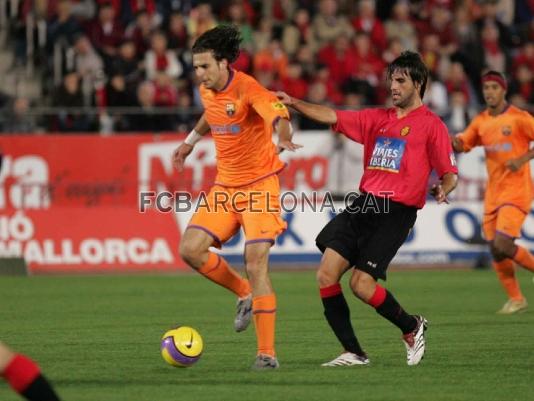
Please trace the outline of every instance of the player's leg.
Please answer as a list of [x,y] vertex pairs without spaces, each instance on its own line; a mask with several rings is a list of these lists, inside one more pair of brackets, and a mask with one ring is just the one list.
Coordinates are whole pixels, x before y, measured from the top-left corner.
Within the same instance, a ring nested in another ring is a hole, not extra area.
[[[513,241],[507,238],[501,238],[501,234],[497,233],[494,239],[490,244],[490,248],[493,259],[493,266],[496,272],[498,278],[502,286],[508,297],[508,299],[502,307],[496,312],[499,314],[512,314],[526,309],[528,305],[526,299],[521,291],[520,286],[515,274],[515,268],[513,260],[507,254],[502,251],[507,248],[513,247]],[[495,246],[496,242],[500,246]]]
[[4,344],[0,342],[0,375],[3,376],[13,389],[28,400],[37,401],[59,401],[59,398],[50,384],[41,373],[37,364],[32,360],[21,354],[17,354],[12,351]]
[[[491,239],[490,246],[491,252],[494,260],[493,264],[500,282],[508,296],[508,300],[497,313],[502,314],[510,314],[522,311],[526,309],[528,305],[526,300],[520,289],[520,286],[515,274],[514,258],[517,252],[524,249],[515,245],[515,238],[520,236],[521,226],[526,216],[522,210],[513,206],[504,206],[499,209],[491,224],[484,224],[483,228],[486,238]],[[525,251],[528,256],[528,251]]]
[[376,214],[368,213],[364,221],[367,234],[362,240],[362,250],[358,256],[353,274],[350,281],[351,288],[356,296],[374,308],[376,312],[399,328],[403,335],[403,339],[407,352],[407,364],[412,365],[418,364],[424,356],[425,348],[425,340],[424,333],[428,322],[422,316],[408,314],[395,298],[392,293],[377,283],[378,279],[386,280],[386,273],[388,266],[407,237],[416,220],[417,210],[391,201],[388,209]]
[[268,272],[268,260],[270,248],[275,242],[277,236],[285,230],[287,225],[280,216],[278,176],[273,175],[251,185],[237,190],[233,199],[234,210],[238,211],[238,218],[245,233],[246,240],[245,247],[245,257],[246,269],[252,290],[252,313],[256,329],[257,343],[257,357],[252,369],[270,369],[279,367],[275,352],[276,297],[272,287]]
[[342,291],[340,280],[342,276],[350,266],[349,261],[331,248],[327,248],[324,252],[317,274],[317,279],[322,303],[324,310],[324,315],[329,325],[344,349],[343,353],[333,360],[323,364],[322,366],[340,366],[361,365],[369,363],[367,356],[361,347],[358,341],[350,319],[350,310]]
[[[340,281],[341,277],[353,264],[358,252],[358,235],[352,228],[350,222],[351,214],[346,210],[334,218],[321,230],[316,239],[316,243],[323,255],[317,274],[317,280],[325,317],[329,325],[344,349],[343,354],[322,366],[339,366],[363,364],[367,364],[369,361],[357,338],[351,322],[350,310],[341,288]],[[352,207],[361,201],[356,199]]]
[[206,202],[196,210],[180,242],[180,255],[188,265],[212,281],[228,289],[241,298],[247,297],[250,293],[250,288],[247,280],[242,278],[238,272],[231,268],[225,259],[219,255],[209,251],[210,246],[219,247],[237,232],[240,224],[236,215],[231,211],[227,201],[230,196],[226,188],[215,185],[207,196]]
[[515,267],[512,259],[495,247],[494,242],[497,235],[497,223],[499,211],[489,214],[485,214],[482,223],[482,228],[485,238],[489,241],[491,254],[493,259],[492,264],[500,283],[507,295],[508,299],[501,309],[496,312],[500,314],[509,314],[512,309],[515,309],[514,304],[521,301],[525,300],[520,288],[519,283],[515,275]]
[[188,226],[182,238],[180,245],[180,254],[186,263],[205,277],[235,293],[239,297],[247,297],[250,293],[250,287],[247,279],[242,278],[240,274],[231,267],[223,257],[213,252],[208,249],[215,244],[213,237],[205,231],[200,228]]
[[514,206],[508,205],[501,208],[498,214],[496,232],[494,243],[495,248],[501,253],[514,260],[517,264],[526,269],[534,272],[534,256],[525,248],[514,243],[515,239],[521,237],[521,228],[527,216],[526,212]]
[[407,313],[394,297],[392,293],[377,283],[376,279],[369,274],[356,268],[353,272],[350,282],[351,288],[356,296],[364,302],[375,308],[376,312],[399,328],[403,334],[407,334],[413,332],[418,323],[417,318]]
[[407,361],[408,365],[417,365],[422,359],[424,355],[426,343],[424,333],[428,324],[424,317],[407,313],[395,298],[392,293],[377,283],[375,278],[368,273],[357,269],[355,269],[351,278],[350,284],[353,291],[356,296],[374,308],[376,312],[399,328],[403,335],[403,341],[406,347],[407,353]]
[[272,368],[276,368],[279,366],[276,358],[275,347],[276,298],[268,272],[268,263],[269,251],[273,241],[266,239],[260,239],[253,242],[251,241],[246,244],[245,251],[245,256],[246,268],[252,290],[252,313],[256,329],[257,343],[257,358],[253,368],[259,369]]

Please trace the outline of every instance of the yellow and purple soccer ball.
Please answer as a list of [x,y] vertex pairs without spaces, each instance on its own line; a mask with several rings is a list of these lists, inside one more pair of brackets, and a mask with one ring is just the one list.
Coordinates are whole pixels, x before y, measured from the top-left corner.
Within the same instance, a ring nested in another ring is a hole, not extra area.
[[203,348],[203,341],[199,333],[193,328],[186,326],[181,326],[167,331],[163,336],[161,342],[161,354],[164,360],[169,364],[176,367],[188,367],[199,361]]

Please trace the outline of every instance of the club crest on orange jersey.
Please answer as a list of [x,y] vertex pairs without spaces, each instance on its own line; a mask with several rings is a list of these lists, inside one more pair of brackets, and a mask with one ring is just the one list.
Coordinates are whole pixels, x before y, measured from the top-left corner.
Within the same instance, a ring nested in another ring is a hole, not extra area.
[[505,136],[510,136],[512,133],[512,127],[507,125],[508,126],[503,126],[501,129],[502,134]]
[[231,117],[232,116],[235,114],[236,108],[235,104],[231,103],[227,103],[226,106],[226,111],[227,115]]
[[406,126],[402,128],[400,132],[400,135],[404,137],[405,136],[406,136],[410,133],[410,129],[412,129],[408,126]]
[[277,102],[272,102],[271,104],[274,109],[280,111],[278,110],[282,110],[286,109],[286,106],[282,103],[279,101],[275,101]]

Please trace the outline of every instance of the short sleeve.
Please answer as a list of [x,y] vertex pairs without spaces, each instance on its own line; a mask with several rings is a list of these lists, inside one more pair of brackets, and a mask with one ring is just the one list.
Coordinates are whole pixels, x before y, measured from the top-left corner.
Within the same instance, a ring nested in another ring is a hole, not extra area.
[[521,130],[528,140],[529,141],[534,141],[534,117],[527,112],[525,112],[523,117],[521,120]]
[[446,126],[440,121],[434,124],[432,132],[429,138],[428,147],[428,151],[431,165],[440,178],[445,174],[450,173],[457,174],[458,172],[455,158],[449,136]]
[[469,152],[473,148],[480,145],[479,127],[480,123],[480,117],[476,117],[463,132],[457,136],[463,141],[463,146],[464,152]]
[[341,133],[356,142],[360,143],[364,143],[364,137],[368,135],[373,125],[376,121],[376,111],[371,109],[366,110],[356,111],[344,111],[336,110],[337,122],[331,127],[333,131]]
[[251,79],[246,82],[244,90],[246,91],[246,98],[249,105],[267,122],[273,125],[281,118],[289,120],[290,118],[289,112],[286,106],[278,100],[278,98],[271,92],[262,86],[255,80]]

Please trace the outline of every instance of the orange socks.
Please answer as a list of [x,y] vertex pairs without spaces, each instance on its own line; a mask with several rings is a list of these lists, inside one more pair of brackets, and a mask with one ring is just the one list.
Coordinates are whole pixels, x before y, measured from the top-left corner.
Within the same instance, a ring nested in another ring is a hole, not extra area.
[[523,295],[519,287],[519,284],[515,276],[515,270],[512,259],[505,259],[499,262],[494,261],[493,265],[499,279],[505,291],[510,299],[516,300],[520,300],[524,299]]
[[522,267],[533,272],[534,272],[534,255],[531,254],[528,250],[523,247],[519,246],[517,246],[516,254],[515,255],[513,259],[518,264]]
[[217,254],[209,252],[208,260],[198,271],[204,276],[216,283],[228,289],[236,294],[240,298],[246,297],[251,293],[251,289],[248,280],[241,277],[235,270],[230,267],[224,258]]
[[253,298],[252,306],[257,338],[258,354],[263,354],[275,357],[274,345],[276,312],[276,297],[274,293],[266,295],[260,296]]

